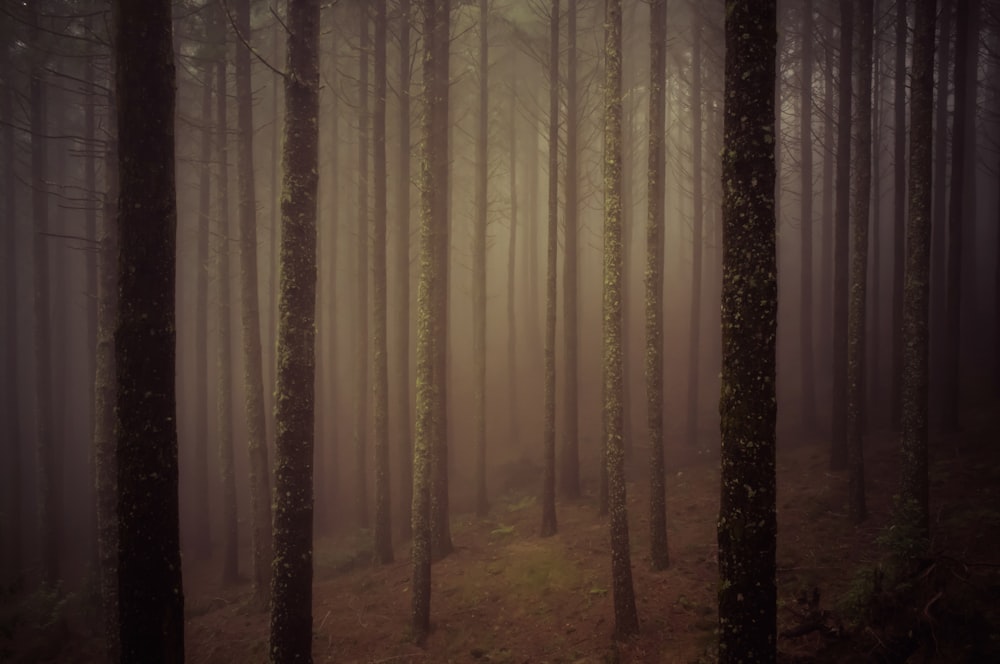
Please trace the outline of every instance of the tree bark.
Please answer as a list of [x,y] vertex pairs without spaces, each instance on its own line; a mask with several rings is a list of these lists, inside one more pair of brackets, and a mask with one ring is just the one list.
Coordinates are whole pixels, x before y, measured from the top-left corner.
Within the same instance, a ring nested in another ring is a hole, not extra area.
[[604,443],[607,458],[608,496],[616,638],[625,638],[639,631],[632,577],[627,512],[623,435],[622,285],[623,280],[622,199],[622,0],[607,0],[605,17],[604,154],[604,190],[605,194],[603,272],[603,395]]
[[719,661],[723,663],[774,661],[777,655],[776,624],[776,540],[775,467],[776,379],[775,356],[777,313],[775,188],[775,121],[776,3],[772,0],[730,4],[726,19],[724,142],[722,165],[724,271],[722,301],[723,354],[720,409],[722,442],[721,504],[718,522],[719,570]]
[[177,225],[174,170],[174,118],[175,82],[170,1],[137,3],[116,2],[115,41],[119,66],[117,73],[117,93],[120,190],[118,212],[120,240],[118,260],[119,309],[114,341],[118,382],[117,405],[118,516],[119,520],[118,573],[121,661],[184,662],[184,615],[179,541],[178,474],[175,386],[175,258]]
[[357,523],[360,528],[369,527],[367,454],[369,345],[368,261],[369,243],[369,168],[368,164],[369,140],[369,54],[370,48],[368,4],[362,2],[359,6],[360,35],[359,58],[359,93],[358,214],[356,241],[357,271],[357,343],[355,361],[354,426],[356,496],[355,501]]
[[800,299],[801,387],[802,392],[801,411],[802,428],[808,435],[816,431],[816,408],[813,336],[813,219],[813,163],[812,130],[813,29],[813,0],[806,0],[803,5],[800,106],[800,160],[801,180],[800,251],[801,268]]
[[692,272],[688,348],[687,415],[685,441],[693,447],[698,445],[698,404],[700,369],[700,335],[703,244],[703,210],[702,115],[701,87],[702,59],[701,19],[699,11],[694,11],[692,59],[691,106],[692,138],[692,199],[693,209],[692,232]]
[[489,116],[488,75],[489,60],[488,55],[488,0],[479,0],[479,43],[478,132],[476,138],[476,165],[475,218],[472,236],[472,252],[473,356],[473,442],[476,452],[475,480],[476,488],[476,514],[484,517],[489,511],[486,462],[487,449],[486,426],[486,266],[487,253],[486,240],[488,216],[488,120]]
[[906,213],[906,80],[907,0],[896,0],[896,26],[894,97],[894,180],[892,310],[891,329],[892,365],[890,373],[890,413],[891,425],[894,431],[901,431],[902,401],[901,397],[904,349],[903,328],[904,302],[904,277]]

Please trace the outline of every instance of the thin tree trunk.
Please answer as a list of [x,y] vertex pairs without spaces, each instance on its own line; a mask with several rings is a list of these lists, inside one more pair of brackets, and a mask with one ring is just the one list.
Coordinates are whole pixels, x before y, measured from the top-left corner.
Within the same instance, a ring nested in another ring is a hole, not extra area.
[[833,384],[832,405],[832,431],[830,463],[831,470],[842,470],[847,467],[848,459],[847,423],[848,301],[848,264],[849,252],[848,241],[850,218],[851,113],[852,101],[851,76],[851,60],[853,52],[853,0],[840,0],[840,29],[838,137],[837,154],[835,242],[834,254],[833,335],[832,380]]
[[[836,139],[837,107],[835,96],[836,92],[834,84],[835,58],[834,48],[825,48],[824,101],[824,146],[821,243],[820,262],[820,312],[818,329],[819,333],[819,343],[826,368],[822,373],[824,380],[824,393],[831,377],[828,370],[832,367],[833,327],[833,280],[834,232],[836,220],[834,214],[835,175],[838,165],[835,158],[837,148]],[[827,18],[827,43],[833,44],[835,23],[832,18]]]
[[374,28],[375,50],[374,62],[375,104],[373,123],[374,169],[373,270],[373,347],[372,363],[374,368],[375,472],[375,506],[374,547],[376,563],[386,564],[393,561],[390,500],[389,427],[387,308],[387,245],[386,234],[387,212],[387,178],[385,137],[386,131],[386,61],[387,57],[386,40],[387,25],[386,0],[376,0]]
[[[84,235],[93,245],[92,250],[86,252],[85,262],[86,324],[86,376],[91,379],[96,391],[96,361],[98,298],[98,279],[97,268],[100,238],[97,225],[99,202],[96,167],[99,153],[96,137],[96,96],[94,54],[90,54],[85,66],[84,79],[86,84],[84,118],[84,144],[88,152],[84,164],[84,191],[92,198],[86,205],[84,212]],[[91,508],[88,513],[88,562],[96,572],[99,568],[99,556],[97,538],[98,528],[96,502],[96,457],[91,439],[89,465],[91,483],[88,487],[87,503]],[[92,433],[96,425],[96,395],[87,405],[88,423]],[[94,29],[91,20],[87,18],[87,30]],[[12,372],[6,375],[13,377],[16,373]],[[13,147],[9,154],[13,154]]]
[[812,0],[807,0],[803,3],[802,46],[801,58],[800,137],[801,204],[800,228],[801,236],[800,332],[801,336],[801,420],[803,430],[808,434],[816,431],[816,407],[813,335],[813,223],[813,158],[812,133],[813,11]]
[[369,524],[368,502],[367,437],[368,415],[369,327],[368,287],[369,271],[368,262],[369,240],[368,183],[369,71],[369,54],[370,47],[368,5],[364,3],[359,6],[360,35],[359,68],[359,89],[358,217],[356,239],[357,273],[357,343],[355,360],[354,429],[356,495],[355,500],[357,524],[361,528],[367,528]]
[[578,227],[579,223],[578,176],[578,133],[577,44],[577,0],[568,0],[566,15],[567,20],[566,129],[565,183],[564,187],[565,215],[563,274],[565,405],[563,409],[563,442],[561,452],[561,495],[572,500],[580,498],[578,378],[579,331],[578,326],[578,260],[579,254]]
[[648,159],[648,213],[646,234],[647,258],[645,278],[646,300],[646,335],[645,366],[647,393],[647,421],[650,451],[650,551],[653,570],[665,570],[669,564],[666,523],[664,450],[663,444],[663,281],[666,171],[665,144],[667,16],[667,0],[653,0],[651,5],[649,138]]
[[[262,362],[260,310],[258,292],[256,196],[254,178],[253,143],[252,88],[249,50],[244,46],[237,46],[235,60],[237,107],[237,159],[241,294],[245,400],[250,471],[250,486],[252,534],[252,577],[255,599],[260,606],[268,606],[273,552],[271,526],[271,500],[268,450],[265,441],[266,432]],[[250,0],[238,0],[236,7],[236,26],[242,36],[250,35]]]
[[869,220],[871,201],[871,106],[868,102],[872,95],[873,0],[860,0],[856,26],[860,39],[856,55],[855,72],[858,112],[853,146],[854,208],[852,213],[850,294],[848,314],[847,393],[847,448],[849,479],[849,516],[854,523],[860,523],[867,518],[863,454],[865,353]]
[[519,386],[517,365],[516,266],[518,215],[517,176],[517,82],[519,74],[517,67],[517,49],[510,54],[511,62],[511,85],[509,125],[509,175],[510,221],[507,264],[507,313],[508,333],[507,356],[508,398],[509,419],[510,425],[508,436],[513,443],[520,441],[520,420],[521,414],[518,407],[518,390]]
[[546,319],[544,361],[544,402],[542,516],[540,535],[545,538],[558,532],[555,502],[555,445],[556,387],[555,348],[557,281],[556,277],[558,218],[558,198],[559,54],[559,0],[551,0],[549,70],[550,79],[548,181],[548,225],[546,263]]
[[890,374],[890,417],[893,430],[901,431],[902,401],[901,397],[904,347],[903,334],[905,237],[906,203],[906,78],[907,0],[896,0],[896,37],[894,93],[894,193],[893,238],[892,309],[891,329],[892,363]]
[[688,360],[686,442],[693,447],[698,445],[698,404],[700,369],[700,333],[703,247],[703,212],[702,115],[701,87],[702,57],[701,21],[699,12],[695,10],[692,31],[693,46],[692,57],[691,110],[692,134],[692,192],[693,214],[692,237],[692,278],[689,323]]
[[486,388],[486,266],[487,253],[486,240],[488,214],[488,120],[489,116],[488,95],[488,0],[479,0],[479,84],[478,131],[476,139],[476,214],[472,236],[473,340],[473,442],[476,452],[475,482],[476,486],[476,514],[484,517],[489,511],[486,462],[487,445],[486,436],[487,429]]

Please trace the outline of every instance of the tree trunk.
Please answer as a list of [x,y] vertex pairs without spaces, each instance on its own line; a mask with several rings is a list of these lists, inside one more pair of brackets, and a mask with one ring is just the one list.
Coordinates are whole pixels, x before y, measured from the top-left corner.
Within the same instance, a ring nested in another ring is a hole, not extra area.
[[386,564],[393,561],[390,500],[388,364],[387,315],[387,244],[386,237],[387,209],[386,126],[386,90],[387,86],[386,63],[387,56],[386,39],[387,24],[386,0],[376,0],[374,28],[375,50],[374,64],[375,100],[373,131],[374,155],[374,207],[373,240],[373,342],[375,441],[375,506],[374,547],[376,563]]
[[[252,522],[252,577],[255,599],[260,606],[267,607],[269,599],[271,567],[273,554],[272,539],[270,476],[265,424],[260,311],[258,289],[256,200],[254,178],[253,143],[252,88],[249,49],[244,45],[237,45],[235,57],[235,68],[237,107],[237,159],[240,262],[245,401],[250,469],[250,490]],[[250,0],[239,0],[236,4],[236,27],[246,39],[250,34]]]
[[397,359],[396,376],[399,403],[398,432],[398,446],[400,457],[400,507],[398,523],[403,539],[409,538],[413,492],[413,454],[411,421],[410,348],[410,153],[411,146],[410,115],[410,23],[412,14],[410,0],[400,0],[399,11],[401,17],[399,29],[400,77],[398,89],[399,134],[397,208],[397,234],[393,258],[399,290],[395,309],[396,349],[395,355]]
[[555,363],[557,238],[558,228],[558,199],[559,55],[559,0],[551,0],[550,27],[549,78],[550,79],[548,181],[548,224],[546,262],[546,317],[544,360],[544,405],[542,519],[540,535],[545,538],[558,532],[555,502],[555,398],[556,372]]
[[603,391],[604,445],[606,450],[610,523],[613,592],[615,612],[615,638],[625,638],[639,631],[632,579],[628,526],[623,442],[623,425],[622,288],[623,278],[622,203],[622,0],[607,0],[605,17],[604,158],[604,184],[605,200],[604,219],[603,338]]
[[565,200],[563,279],[564,331],[564,376],[563,441],[561,452],[561,492],[564,497],[573,500],[580,498],[578,378],[578,335],[578,260],[579,254],[578,227],[579,223],[578,166],[578,111],[576,26],[577,22],[577,0],[568,0],[566,15],[567,20],[566,125],[566,143],[564,196]]
[[837,171],[836,178],[836,206],[834,262],[832,380],[833,384],[832,405],[832,431],[830,464],[831,470],[844,470],[848,464],[847,437],[847,422],[848,302],[848,263],[849,253],[848,240],[850,220],[851,110],[852,103],[851,62],[853,51],[853,0],[840,0],[840,50],[839,63]]
[[665,496],[665,466],[663,442],[663,285],[666,162],[665,155],[665,110],[667,23],[666,0],[653,0],[650,11],[650,90],[648,168],[648,214],[646,234],[647,256],[645,279],[646,301],[646,338],[645,365],[647,396],[647,421],[650,450],[650,549],[653,570],[665,570],[669,564],[667,541]]
[[520,73],[517,68],[517,49],[510,54],[511,64],[511,91],[509,113],[509,175],[510,221],[507,264],[507,315],[508,333],[507,356],[508,396],[508,414],[510,425],[508,436],[512,444],[520,444],[520,420],[521,414],[518,407],[518,369],[517,362],[516,271],[517,263],[516,259],[518,219],[517,174],[517,81]]
[[476,486],[476,514],[484,517],[489,511],[486,462],[486,298],[486,264],[487,254],[486,239],[488,215],[488,120],[489,116],[488,95],[488,0],[479,0],[479,85],[478,132],[476,139],[476,213],[472,237],[473,340],[473,442],[476,452],[475,482]]
[[[100,153],[96,139],[97,123],[96,114],[97,98],[95,80],[95,54],[90,54],[85,65],[84,79],[86,84],[84,116],[84,144],[88,151],[84,164],[84,190],[91,199],[87,202],[84,212],[84,235],[92,246],[85,256],[86,330],[86,375],[91,381],[96,392],[97,322],[98,306],[98,279],[97,268],[100,240],[97,224],[99,204],[99,196],[97,180],[97,163]],[[88,563],[98,575],[100,562],[97,538],[98,528],[96,502],[96,456],[92,438],[89,458],[90,484],[86,496],[86,503],[91,508],[88,513]],[[96,425],[96,395],[87,404],[88,423],[92,434]],[[92,31],[93,25],[91,19],[87,19],[86,28]],[[13,377],[17,375],[12,371],[6,375]],[[9,154],[13,154],[13,147]]]
[[355,500],[357,524],[361,528],[367,528],[369,524],[368,502],[367,439],[368,413],[369,329],[368,286],[369,272],[368,261],[369,239],[368,186],[369,66],[369,53],[370,49],[368,4],[359,4],[360,37],[359,56],[359,92],[358,217],[356,239],[357,273],[357,343],[355,359],[354,430],[356,495]]
[[[839,164],[834,158],[837,148],[836,140],[837,108],[834,83],[835,63],[834,48],[825,48],[824,105],[824,141],[822,212],[823,218],[822,222],[820,264],[820,290],[819,343],[826,368],[822,373],[824,380],[824,396],[831,377],[828,370],[832,367],[833,329],[833,268],[835,221],[834,210],[834,196],[835,192],[834,177]],[[829,44],[833,44],[835,23],[832,17],[828,17],[826,39]]]
[[775,177],[773,124],[775,115],[776,3],[772,0],[731,5],[726,17],[724,149],[722,162],[724,271],[722,301],[723,355],[720,409],[722,442],[721,502],[718,522],[719,594],[719,663],[775,661],[777,652],[776,625],[776,536],[775,471],[777,280],[774,192]]
[[686,442],[693,447],[698,445],[698,404],[700,369],[700,332],[703,244],[703,214],[702,113],[701,89],[702,57],[701,21],[699,12],[695,10],[692,31],[693,47],[692,58],[691,106],[692,138],[692,194],[693,214],[692,237],[692,278],[689,323],[688,360]]
[[891,333],[892,363],[890,374],[890,418],[893,431],[901,431],[902,400],[901,396],[904,347],[903,333],[906,196],[906,78],[907,0],[896,0],[896,37],[894,93],[894,184],[893,241],[892,304]]
[[803,17],[802,30],[800,120],[801,213],[800,220],[801,243],[800,326],[801,340],[801,421],[803,429],[808,435],[816,431],[816,408],[813,333],[813,223],[813,158],[812,135],[813,23],[813,11],[812,0],[807,0],[802,7]]
[[217,378],[218,384],[217,417],[219,465],[222,494],[221,510],[222,524],[222,563],[221,578],[224,587],[233,586],[238,580],[238,558],[239,552],[237,499],[234,464],[233,425],[234,413],[232,395],[233,382],[232,367],[231,290],[230,248],[232,239],[229,215],[228,132],[228,102],[225,16],[220,12],[216,19],[217,29],[216,89],[217,93],[216,120],[217,188],[217,226],[218,340]]
[[873,20],[873,0],[860,0],[856,26],[860,39],[856,56],[854,77],[857,82],[857,114],[853,148],[854,208],[852,213],[850,294],[848,316],[847,391],[847,447],[849,478],[849,515],[854,524],[864,521],[867,515],[865,496],[863,446],[865,382],[865,357],[869,216],[871,201],[871,116]]
[[118,62],[130,64],[117,71],[117,92],[120,189],[118,213],[120,240],[118,260],[119,309],[115,337],[115,357],[118,381],[116,438],[119,533],[118,554],[119,617],[122,661],[184,662],[184,622],[178,511],[178,469],[175,388],[175,261],[177,225],[174,170],[174,119],[175,81],[170,2],[160,0],[142,3],[116,2],[115,40]]
[[911,72],[909,206],[906,234],[906,260],[903,315],[903,336],[907,341],[903,348],[903,375],[901,383],[902,468],[901,501],[895,512],[896,523],[907,528],[903,532],[918,534],[925,547],[929,543],[928,466],[929,303],[932,190],[932,115],[934,87],[933,72],[935,44],[934,27],[936,9],[934,0],[916,0]]

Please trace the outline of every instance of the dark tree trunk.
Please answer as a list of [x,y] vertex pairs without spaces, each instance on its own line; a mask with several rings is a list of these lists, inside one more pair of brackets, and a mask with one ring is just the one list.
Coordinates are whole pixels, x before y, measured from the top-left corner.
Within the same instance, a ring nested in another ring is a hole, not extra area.
[[930,303],[929,291],[932,199],[932,129],[935,2],[931,0],[916,0],[911,79],[909,206],[906,234],[906,259],[903,314],[903,375],[901,383],[902,468],[901,499],[895,514],[897,525],[907,527],[904,532],[919,533],[925,546],[929,543],[928,464],[929,307]]
[[233,384],[232,365],[231,284],[230,256],[232,239],[229,211],[229,179],[227,67],[225,17],[220,13],[217,19],[216,93],[217,97],[216,115],[217,195],[217,223],[218,341],[218,390],[217,413],[219,466],[222,495],[220,510],[222,518],[222,563],[221,578],[224,586],[234,585],[238,580],[238,520],[234,460],[233,426],[234,414],[232,394]]
[[390,501],[388,362],[387,315],[387,243],[386,238],[387,208],[386,125],[386,61],[387,57],[386,38],[387,27],[386,0],[376,0],[374,27],[375,51],[374,62],[375,104],[373,124],[374,161],[373,278],[373,344],[375,440],[375,503],[374,548],[376,562],[385,564],[393,561]]
[[320,0],[288,0],[288,46],[284,92],[287,103],[283,137],[283,185],[281,211],[280,287],[276,385],[276,439],[274,540],[275,563],[273,567],[269,655],[274,662],[312,662],[313,488],[316,272],[318,153],[319,67]]
[[851,61],[853,53],[853,0],[840,0],[840,44],[838,98],[839,102],[836,187],[836,214],[835,225],[832,356],[832,431],[830,463],[831,470],[844,470],[848,463],[847,440],[847,390],[848,320],[848,276],[850,209],[851,119],[852,95],[851,77],[852,73]]
[[813,26],[813,0],[806,0],[803,4],[801,68],[800,129],[801,211],[800,223],[801,241],[800,327],[801,339],[801,421],[803,430],[810,434],[816,431],[816,405],[813,336],[813,294],[813,163],[812,130]]
[[578,178],[578,127],[579,123],[577,73],[577,0],[568,0],[566,13],[567,25],[566,120],[566,151],[564,169],[565,225],[563,271],[565,405],[563,409],[563,438],[561,452],[560,488],[563,496],[572,500],[580,498],[578,378],[579,331],[578,326],[578,262],[579,251],[578,230],[579,221]]
[[833,47],[835,21],[828,16],[826,38],[831,47],[825,49],[824,96],[824,147],[823,176],[821,249],[820,258],[819,335],[819,345],[826,368],[822,373],[824,380],[824,396],[830,379],[829,371],[832,366],[833,288],[833,266],[835,225],[834,206],[834,196],[835,192],[834,177],[838,166],[835,157],[837,147],[835,130],[837,122],[834,79],[835,67],[835,55]]
[[357,293],[357,343],[355,359],[354,429],[356,497],[355,502],[357,523],[360,528],[367,528],[369,524],[368,497],[367,442],[368,413],[369,329],[368,283],[369,219],[368,205],[369,201],[368,133],[369,121],[369,53],[370,49],[368,3],[361,3],[359,7],[360,34],[359,67],[359,93],[358,214],[356,241],[357,273],[356,277]]
[[901,397],[904,347],[903,328],[906,199],[906,78],[907,0],[896,0],[896,27],[894,97],[894,183],[892,309],[891,330],[892,365],[890,373],[890,416],[892,429],[899,432],[901,425],[902,401]]
[[175,258],[177,225],[174,170],[174,117],[175,83],[170,1],[136,3],[116,2],[115,42],[118,62],[129,64],[117,69],[117,92],[120,190],[118,210],[120,241],[118,258],[119,310],[114,342],[118,382],[116,438],[119,531],[118,572],[121,660],[131,662],[184,662],[184,616],[179,542],[178,473],[175,385]]
[[[252,536],[252,577],[255,599],[260,606],[268,606],[271,568],[273,554],[270,474],[266,442],[265,413],[262,362],[260,309],[258,291],[256,196],[254,178],[253,143],[252,87],[249,50],[244,44],[236,47],[235,68],[237,107],[237,160],[241,298],[245,401],[250,469],[250,484]],[[236,27],[246,39],[250,34],[250,0],[238,0],[236,7]]]
[[967,105],[976,103],[974,98],[970,98],[967,71],[967,63],[970,57],[970,48],[974,46],[969,17],[971,0],[957,0],[955,17],[956,31],[956,43],[954,67],[954,97],[949,198],[947,232],[946,287],[946,331],[942,347],[943,363],[941,399],[942,411],[942,425],[946,431],[957,431],[960,425],[959,404],[961,389],[960,377],[961,355],[962,264],[963,258],[962,241],[967,203],[965,188],[966,169]]
[[32,182],[37,184],[32,187],[32,214],[34,218],[33,248],[34,258],[34,341],[36,376],[36,421],[41,579],[43,586],[53,586],[59,578],[59,545],[62,520],[57,487],[62,478],[56,478],[56,457],[52,402],[53,396],[49,270],[49,225],[48,194],[44,185],[47,175],[47,98],[46,83],[42,78],[43,64],[37,55],[30,72],[30,118]]
[[[85,263],[85,284],[86,302],[85,309],[87,358],[86,363],[86,376],[94,381],[93,386],[96,391],[97,322],[98,308],[98,277],[97,268],[100,238],[98,228],[99,195],[97,181],[97,163],[100,153],[96,139],[97,124],[96,111],[98,97],[95,85],[95,55],[90,53],[85,68],[84,144],[88,151],[84,165],[84,188],[86,195],[92,197],[84,211],[84,235],[92,245],[91,250],[86,252]],[[96,502],[96,456],[91,438],[89,461],[90,478],[92,482],[86,495],[86,502],[90,507],[88,529],[88,564],[99,574],[100,561],[97,538],[98,528]],[[87,404],[88,422],[92,434],[96,425],[96,396]],[[86,25],[88,30],[94,29],[89,18]],[[6,375],[13,377],[17,374],[12,372]],[[13,154],[13,147],[9,154]]]
[[610,514],[611,555],[616,638],[625,638],[639,631],[632,579],[627,510],[623,437],[622,286],[623,282],[622,195],[622,0],[607,0],[605,17],[604,154],[604,181],[605,203],[604,215],[603,340],[603,399],[604,443],[607,461],[608,507]]
[[653,570],[665,570],[669,564],[666,523],[665,488],[665,467],[663,439],[663,281],[666,171],[665,144],[667,16],[667,0],[653,0],[650,11],[650,90],[648,168],[648,214],[646,234],[647,254],[645,278],[646,300],[646,337],[645,364],[647,395],[647,422],[650,450],[650,553]]
[[776,372],[775,357],[777,302],[774,190],[775,179],[773,126],[775,114],[776,9],[774,0],[763,1],[731,4],[726,19],[724,147],[722,164],[724,269],[722,303],[723,355],[720,409],[722,442],[721,504],[718,523],[719,571],[719,662],[775,661],[776,655],[776,533],[775,474]]
[[559,0],[552,0],[550,13],[549,74],[550,79],[548,181],[548,224],[546,262],[546,313],[544,359],[544,403],[542,521],[540,535],[544,537],[554,535],[558,530],[555,503],[555,425],[556,408],[555,399],[556,372],[555,363],[557,238],[558,228],[558,197],[559,57]]
[[854,203],[851,234],[852,242],[848,318],[847,389],[847,448],[849,479],[849,512],[851,521],[861,523],[867,516],[865,497],[863,445],[865,382],[865,357],[869,219],[871,200],[871,119],[873,28],[873,0],[860,0],[856,26],[859,37],[858,51],[855,55],[855,79],[857,83],[857,113],[853,147]]

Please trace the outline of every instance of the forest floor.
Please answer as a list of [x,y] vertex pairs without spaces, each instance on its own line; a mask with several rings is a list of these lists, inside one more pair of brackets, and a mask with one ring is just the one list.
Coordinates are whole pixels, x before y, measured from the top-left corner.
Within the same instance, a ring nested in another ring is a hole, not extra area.
[[[424,648],[415,646],[408,634],[410,604],[408,544],[396,544],[397,563],[374,567],[363,536],[316,542],[313,651],[316,662],[488,662],[492,663],[715,662],[717,561],[715,521],[719,482],[717,457],[703,455],[674,461],[668,474],[668,532],[671,567],[662,573],[650,570],[648,547],[648,491],[639,471],[628,487],[631,546],[640,635],[626,642],[614,643],[607,520],[598,515],[593,491],[577,503],[558,503],[559,535],[539,538],[540,508],[530,492],[511,492],[494,503],[490,518],[457,513],[451,522],[455,553],[433,565],[432,632]],[[828,471],[828,449],[822,444],[781,445],[778,456],[778,618],[780,662],[1000,662],[1000,408],[974,413],[961,436],[932,436],[932,558],[895,582],[887,561],[895,536],[888,524],[898,479],[899,454],[894,435],[875,433],[867,439],[866,466],[869,518],[859,527],[847,520],[847,475]],[[269,617],[251,604],[249,584],[223,591],[213,580],[215,565],[185,567],[187,662],[266,662]],[[51,634],[39,644],[40,631],[23,625],[0,648],[13,661],[91,662],[100,647],[76,619],[54,643]]]

